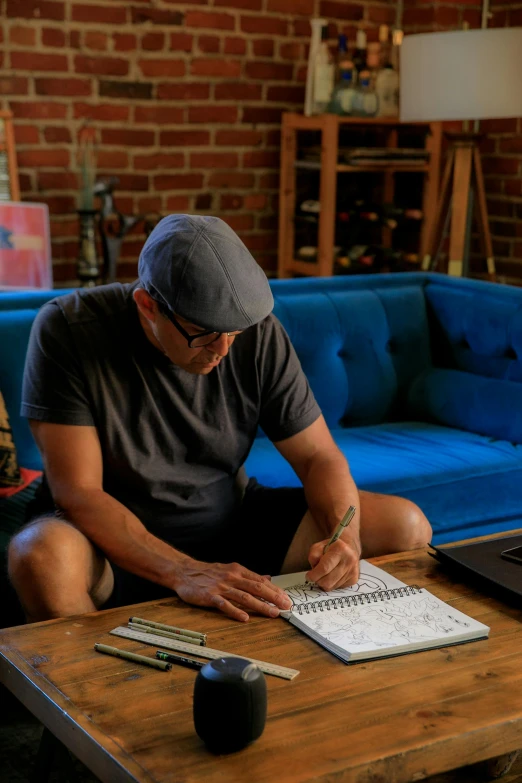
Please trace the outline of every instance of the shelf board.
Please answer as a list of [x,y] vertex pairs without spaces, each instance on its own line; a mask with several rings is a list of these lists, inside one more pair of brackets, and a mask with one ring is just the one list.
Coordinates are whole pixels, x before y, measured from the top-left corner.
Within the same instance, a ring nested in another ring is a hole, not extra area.
[[[429,171],[429,165],[424,163],[422,164],[409,164],[398,162],[385,165],[362,165],[336,164],[336,171],[339,172],[394,172],[419,172],[424,173]],[[321,170],[321,163],[318,161],[299,161],[294,161],[294,168],[313,170]]]
[[367,117],[347,116],[337,115],[337,119],[340,124],[354,124],[379,125],[383,124],[392,125],[396,125],[409,124],[407,123],[402,123],[398,117]]
[[326,113],[318,115],[306,116],[305,115],[291,112],[284,112],[283,117],[284,121],[296,129],[321,129],[326,121],[333,121],[343,125],[377,126],[414,127],[425,128],[430,126],[431,122],[403,122],[397,117],[366,117],[343,116]]
[[429,166],[426,164],[417,165],[419,164],[409,164],[397,163],[377,166],[375,165],[360,165],[338,164],[335,169],[339,172],[360,172],[364,171],[373,172],[425,172],[429,171]]
[[296,272],[306,275],[313,276],[319,276],[319,265],[317,261],[310,262],[292,258],[288,264],[287,271]]
[[398,160],[397,163],[388,163],[385,165],[377,166],[371,163],[363,163],[358,166],[354,166],[347,163],[338,163],[336,167],[335,167],[337,171],[429,171],[429,167],[427,163],[402,163]]

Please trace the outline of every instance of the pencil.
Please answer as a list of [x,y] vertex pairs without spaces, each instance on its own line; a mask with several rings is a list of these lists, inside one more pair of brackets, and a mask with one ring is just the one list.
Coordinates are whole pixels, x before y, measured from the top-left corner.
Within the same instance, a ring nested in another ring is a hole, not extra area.
[[173,664],[178,664],[189,668],[198,669],[201,669],[206,663],[189,657],[167,653],[158,650],[156,653],[156,658],[163,661],[166,661]]
[[170,663],[148,657],[103,644],[95,643],[93,648],[97,651],[102,653],[134,662],[143,664],[166,671],[171,670],[172,666]]
[[206,644],[206,634],[199,632],[172,626],[136,617],[132,617],[128,619],[130,622],[156,628],[176,634],[179,634],[204,639],[204,644]]
[[350,505],[347,511],[335,530],[332,536],[326,545],[323,551],[323,555],[327,551],[330,546],[339,538],[342,533],[348,526],[352,520],[356,512],[356,508]]

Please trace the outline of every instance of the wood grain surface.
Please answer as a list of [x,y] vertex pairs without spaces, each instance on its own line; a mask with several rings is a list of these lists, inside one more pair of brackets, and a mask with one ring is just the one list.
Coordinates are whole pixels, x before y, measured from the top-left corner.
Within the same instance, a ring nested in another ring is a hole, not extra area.
[[[320,781],[354,783],[403,783],[417,781],[522,748],[522,612],[466,585],[422,550],[374,559],[374,563],[408,584],[418,584],[491,628],[490,639],[355,665],[345,665],[282,619],[253,618],[244,626],[212,611],[188,606],[176,598],[11,629],[0,632],[0,680],[104,782],[139,781],[146,783],[258,783]],[[301,674],[291,682],[268,676],[268,720],[262,737],[243,751],[226,756],[211,755],[194,732],[191,701],[196,671],[176,666],[167,673],[94,652],[95,641],[154,656],[154,647],[108,635],[111,629],[125,624],[132,615],[206,632],[211,647],[299,669]]]

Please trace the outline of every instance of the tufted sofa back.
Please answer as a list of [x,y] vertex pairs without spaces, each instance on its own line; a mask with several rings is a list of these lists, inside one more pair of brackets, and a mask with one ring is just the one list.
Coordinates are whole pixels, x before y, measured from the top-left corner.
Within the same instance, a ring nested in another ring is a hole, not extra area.
[[[514,410],[505,400],[522,395],[522,289],[428,273],[384,274],[270,281],[275,300],[274,311],[288,331],[330,428],[370,424],[392,419],[434,417],[434,404],[423,405],[430,395],[436,395],[436,419],[448,423],[473,429],[482,413],[469,404],[472,392],[484,409],[484,432],[491,428],[492,410]],[[25,352],[30,329],[38,308],[46,301],[67,291],[4,292],[0,294],[0,386],[6,402],[22,465],[38,468],[41,462],[26,421],[19,418],[19,403]],[[415,378],[420,378],[415,399],[408,399],[408,390]],[[503,430],[497,434],[519,443],[519,432],[504,434]],[[437,375],[437,368],[448,368],[454,375]],[[465,414],[473,419],[472,426],[465,427]],[[452,391],[451,406],[442,392]],[[456,389],[462,388],[461,400],[456,397]]]
[[457,281],[452,286],[449,279],[435,279],[426,284],[425,293],[432,332],[435,365],[442,367],[453,368],[477,375],[522,383],[522,289],[504,286],[484,284],[476,281]]
[[275,303],[274,312],[286,328],[330,428],[378,423],[404,414],[407,390],[412,380],[431,365],[430,340],[423,286],[411,284],[400,287],[355,290],[334,288],[297,293],[288,285],[288,293],[281,287],[274,287]]

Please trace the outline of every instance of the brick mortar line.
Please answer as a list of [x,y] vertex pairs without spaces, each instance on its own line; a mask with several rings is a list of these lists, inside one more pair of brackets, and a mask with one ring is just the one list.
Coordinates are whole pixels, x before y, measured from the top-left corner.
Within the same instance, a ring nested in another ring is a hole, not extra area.
[[[44,26],[62,29],[66,32],[87,30],[91,32],[106,32],[109,36],[115,33],[114,29],[117,25],[117,33],[171,33],[183,31],[196,32],[212,30],[215,34],[228,35],[236,34],[249,35],[273,35],[269,32],[263,33],[255,31],[249,31],[241,29],[241,19],[254,19],[260,16],[271,21],[280,20],[292,24],[296,22],[309,22],[316,14],[301,14],[289,12],[268,10],[264,11],[234,8],[188,5],[184,7],[175,5],[175,10],[183,16],[200,13],[209,16],[227,16],[240,23],[237,28],[218,28],[210,26],[188,24],[185,19],[179,24],[165,22],[148,26],[150,22],[121,22],[81,21],[69,19],[59,20],[37,17],[30,18],[21,16],[3,17],[2,21],[9,26],[21,26],[27,24],[33,29],[38,29]],[[390,7],[388,3],[377,0],[350,0],[349,5],[359,7],[364,11],[372,7],[386,9]],[[332,24],[355,25],[368,21],[370,25],[377,25],[372,20],[354,19],[333,16],[327,20]],[[428,9],[434,7],[428,4],[421,7]],[[339,5],[344,4],[339,0],[333,0]],[[277,36],[286,37],[281,33],[273,33]],[[160,10],[173,9],[172,5]],[[66,1],[66,8],[70,7]]]

